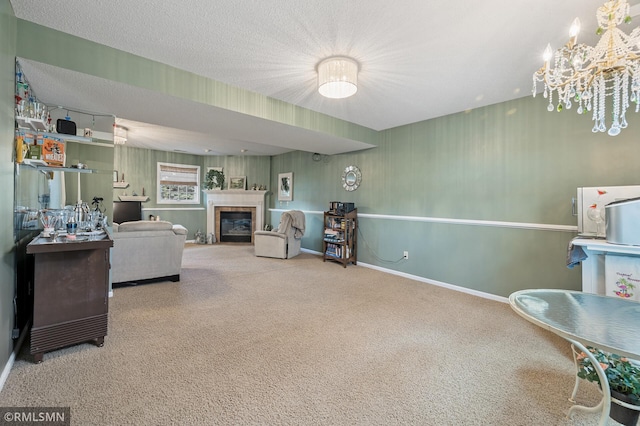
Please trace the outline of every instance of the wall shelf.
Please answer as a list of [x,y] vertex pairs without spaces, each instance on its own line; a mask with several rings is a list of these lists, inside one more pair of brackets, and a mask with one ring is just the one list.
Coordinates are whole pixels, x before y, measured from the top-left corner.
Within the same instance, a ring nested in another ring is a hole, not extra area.
[[16,116],[15,118],[20,128],[21,127],[38,131],[43,131],[47,128],[44,120],[40,119],[32,118],[28,117]]
[[74,167],[64,167],[50,166],[43,160],[28,159],[24,159],[22,163],[18,163],[22,166],[26,166],[30,167],[35,168],[42,171],[64,171],[78,173],[98,173],[98,171],[93,169],[81,169]]
[[113,182],[113,188],[119,188],[123,189],[128,187],[129,185],[129,183],[127,182]]
[[93,137],[88,137],[69,134],[51,132],[47,132],[41,120],[23,117],[15,117],[19,125],[19,130],[34,131],[37,135],[41,135],[61,139],[67,142],[71,142],[103,146],[113,148],[113,143],[108,142],[107,140]]
[[44,136],[49,136],[65,140],[66,141],[86,143],[94,141],[92,140],[94,139],[86,137],[68,134],[59,133],[45,132],[38,132],[38,133],[43,135]]

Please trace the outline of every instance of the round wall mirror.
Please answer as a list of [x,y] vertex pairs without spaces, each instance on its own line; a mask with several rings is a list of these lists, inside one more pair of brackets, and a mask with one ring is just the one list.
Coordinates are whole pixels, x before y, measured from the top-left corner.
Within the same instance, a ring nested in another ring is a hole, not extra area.
[[348,191],[353,191],[357,189],[360,183],[362,178],[360,170],[357,166],[349,166],[345,168],[345,169],[342,175],[342,180],[343,188]]

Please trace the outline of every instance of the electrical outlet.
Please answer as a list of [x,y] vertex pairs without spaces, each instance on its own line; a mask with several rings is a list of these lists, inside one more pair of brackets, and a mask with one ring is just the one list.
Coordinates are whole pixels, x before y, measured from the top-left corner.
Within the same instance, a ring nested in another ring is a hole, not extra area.
[[403,255],[403,259],[407,259],[409,258],[409,254],[408,251],[404,251]]

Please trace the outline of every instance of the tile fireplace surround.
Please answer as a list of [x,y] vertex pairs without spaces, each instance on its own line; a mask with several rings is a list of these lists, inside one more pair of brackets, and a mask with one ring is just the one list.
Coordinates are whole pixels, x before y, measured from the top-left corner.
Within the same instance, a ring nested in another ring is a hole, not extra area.
[[256,208],[254,230],[262,230],[264,226],[265,202],[266,191],[242,190],[202,190],[206,197],[207,217],[207,234],[214,233],[218,238],[219,229],[219,225],[216,221],[216,207],[238,207],[239,209]]

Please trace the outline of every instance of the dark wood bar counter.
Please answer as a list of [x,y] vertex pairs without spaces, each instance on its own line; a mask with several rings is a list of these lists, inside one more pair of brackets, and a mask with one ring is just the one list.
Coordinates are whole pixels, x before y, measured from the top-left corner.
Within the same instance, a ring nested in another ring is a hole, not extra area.
[[76,240],[71,240],[64,236],[57,237],[55,241],[48,237],[39,236],[27,245],[27,254],[34,255],[33,306],[33,314],[30,338],[30,352],[36,362],[41,362],[45,352],[71,345],[93,340],[98,346],[102,346],[107,332],[110,252],[113,242],[108,233],[96,234],[92,235],[78,235]]

